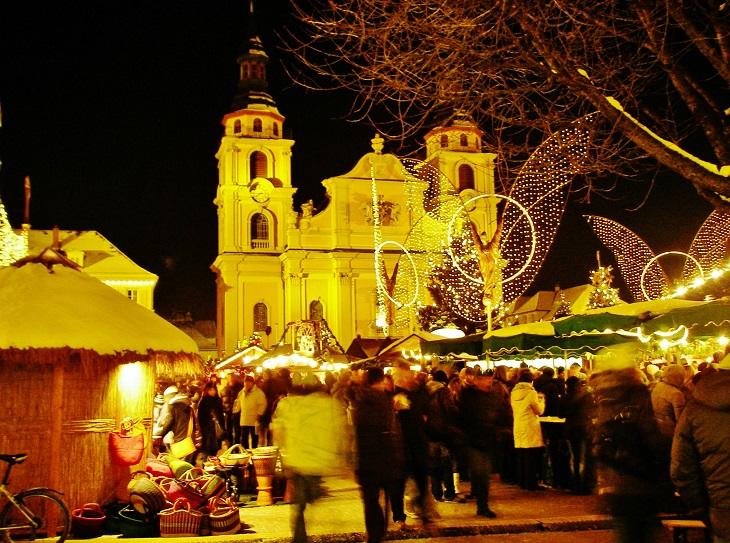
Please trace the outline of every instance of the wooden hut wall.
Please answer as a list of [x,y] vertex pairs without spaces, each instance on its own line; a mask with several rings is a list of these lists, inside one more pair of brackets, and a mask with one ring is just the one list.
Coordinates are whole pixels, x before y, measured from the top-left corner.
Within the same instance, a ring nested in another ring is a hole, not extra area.
[[0,364],[0,381],[3,385],[0,397],[0,409],[4,415],[0,420],[0,452],[8,454],[29,453],[28,459],[21,465],[14,467],[10,481],[11,489],[17,490],[48,484],[49,470],[49,454],[51,431],[51,409],[52,367],[39,365],[25,366]]
[[[61,476],[60,490],[66,494],[70,506],[74,507],[91,502],[105,503],[119,495],[118,489],[127,485],[130,471],[143,467],[146,453],[139,466],[121,467],[112,464],[109,449],[109,432],[118,430],[120,420],[125,417],[150,419],[153,405],[154,371],[149,364],[137,363],[116,365],[102,364],[83,364],[72,367],[67,366],[64,391],[64,430],[63,447],[67,462]],[[151,441],[151,430],[147,429],[147,439],[148,448]]]

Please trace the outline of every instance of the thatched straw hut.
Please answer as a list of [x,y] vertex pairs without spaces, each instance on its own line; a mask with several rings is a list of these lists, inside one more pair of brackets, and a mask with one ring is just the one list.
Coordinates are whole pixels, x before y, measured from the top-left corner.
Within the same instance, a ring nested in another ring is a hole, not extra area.
[[18,489],[33,486],[49,486],[63,492],[70,508],[89,502],[103,502],[109,500],[137,466],[119,468],[111,464],[108,446],[108,433],[117,429],[123,417],[142,418],[147,429],[147,445],[149,451],[155,379],[158,372],[180,375],[200,374],[202,366],[193,340],[153,312],[131,301],[112,288],[78,270],[72,262],[52,250],[47,250],[38,257],[22,260],[12,266],[0,269],[0,409],[0,453],[29,453],[29,460],[13,472],[12,487]]

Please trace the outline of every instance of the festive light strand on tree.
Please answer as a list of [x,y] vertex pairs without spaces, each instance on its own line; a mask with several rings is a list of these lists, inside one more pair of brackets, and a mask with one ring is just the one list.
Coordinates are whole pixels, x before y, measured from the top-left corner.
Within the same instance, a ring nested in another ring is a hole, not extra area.
[[590,276],[594,288],[590,295],[587,304],[587,309],[594,309],[613,306],[621,301],[619,296],[618,289],[611,287],[613,279],[612,270],[612,266],[602,266],[597,253],[598,266],[597,270],[591,271]]

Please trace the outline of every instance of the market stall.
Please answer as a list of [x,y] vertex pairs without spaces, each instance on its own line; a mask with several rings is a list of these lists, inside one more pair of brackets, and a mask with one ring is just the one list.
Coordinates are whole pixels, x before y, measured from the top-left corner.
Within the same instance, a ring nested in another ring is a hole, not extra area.
[[150,430],[155,379],[160,373],[171,376],[198,375],[203,371],[194,341],[174,326],[98,280],[78,270],[75,264],[53,250],[48,249],[39,255],[0,270],[0,379],[4,385],[0,407],[9,415],[0,419],[0,451],[6,453],[29,453],[28,461],[13,474],[16,487],[49,486],[63,492],[69,505],[97,502],[102,503],[112,497],[119,482],[128,480],[129,472],[143,465],[145,454],[139,464],[131,466],[112,465],[109,447],[109,434],[119,429],[120,420],[128,416],[140,420],[145,428],[147,453],[151,442]]

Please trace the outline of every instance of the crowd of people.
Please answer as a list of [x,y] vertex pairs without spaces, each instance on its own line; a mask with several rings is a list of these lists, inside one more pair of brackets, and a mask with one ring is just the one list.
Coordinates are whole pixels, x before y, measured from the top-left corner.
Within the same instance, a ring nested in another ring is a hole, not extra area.
[[[683,512],[706,521],[718,543],[730,539],[730,424],[730,370],[730,355],[717,353],[714,364],[686,362],[638,364],[628,356],[588,371],[577,363],[568,368],[500,367],[484,371],[464,366],[414,372],[405,360],[396,361],[387,372],[378,367],[323,375],[291,373],[288,369],[241,375],[232,373],[219,383],[215,377],[201,387],[169,386],[162,394],[154,435],[175,442],[186,437],[189,417],[196,413],[202,440],[199,451],[203,456],[220,454],[222,444],[240,443],[249,450],[262,445],[278,445],[296,490],[295,541],[305,541],[304,507],[319,496],[320,477],[350,467],[360,485],[369,543],[382,541],[390,516],[396,529],[406,530],[408,515],[429,526],[438,515],[435,502],[450,501],[476,504],[475,515],[496,518],[489,492],[493,473],[504,482],[535,493],[549,487],[579,494],[600,493],[614,518],[619,542],[654,541],[659,511]],[[459,487],[465,480],[470,483],[468,493]]]

